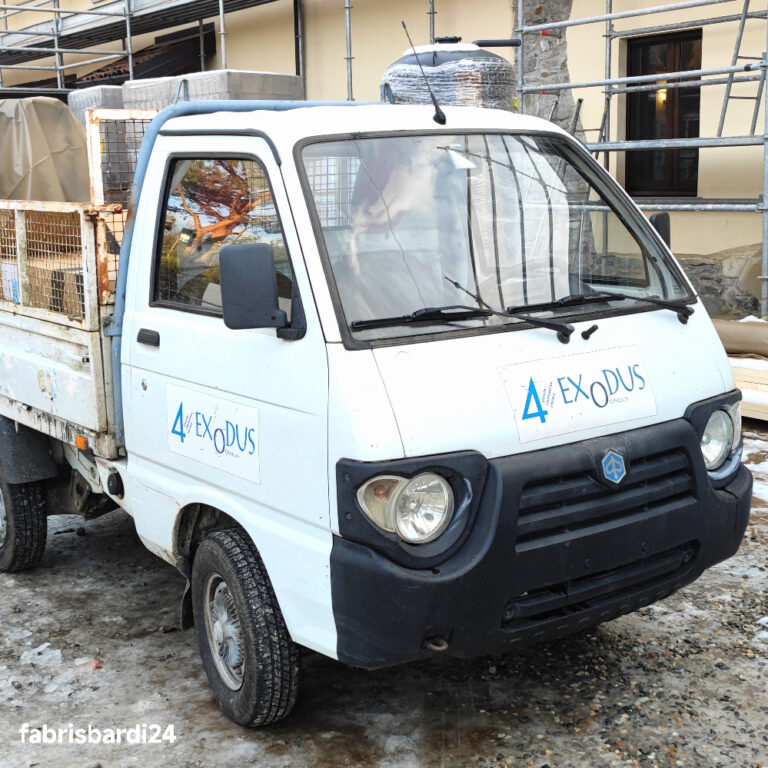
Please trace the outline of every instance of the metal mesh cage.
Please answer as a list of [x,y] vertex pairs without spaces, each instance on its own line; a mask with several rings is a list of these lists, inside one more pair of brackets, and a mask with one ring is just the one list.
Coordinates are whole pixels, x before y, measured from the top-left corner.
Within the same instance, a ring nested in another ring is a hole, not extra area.
[[112,291],[116,281],[119,256],[138,156],[143,139],[153,114],[145,112],[137,114],[126,110],[97,110],[92,115],[90,125],[98,131],[98,156],[92,157],[93,166],[91,171],[94,178],[93,203],[122,205],[122,212],[104,214],[106,226],[105,238],[106,265],[109,286]]
[[101,171],[103,199],[93,202],[102,203],[118,203],[127,209],[130,201],[130,194],[137,162],[138,155],[143,138],[150,121],[146,119],[127,118],[123,119],[101,118],[98,123],[101,152]]
[[0,298],[9,301],[20,303],[18,272],[16,253],[15,212],[8,210],[0,210]]
[[[91,202],[86,204],[26,201],[0,201],[0,299],[37,311],[54,312],[63,317],[56,321],[82,327],[97,328],[99,320],[92,303],[96,298],[101,305],[113,304],[120,246],[125,226],[132,184],[141,142],[154,113],[122,110],[97,110],[89,113],[88,140],[91,181]],[[85,282],[86,272],[98,285]]]
[[26,224],[26,251],[30,306],[60,313],[71,317],[80,318],[84,317],[84,303],[81,219],[78,212],[54,212],[27,210],[25,214]]

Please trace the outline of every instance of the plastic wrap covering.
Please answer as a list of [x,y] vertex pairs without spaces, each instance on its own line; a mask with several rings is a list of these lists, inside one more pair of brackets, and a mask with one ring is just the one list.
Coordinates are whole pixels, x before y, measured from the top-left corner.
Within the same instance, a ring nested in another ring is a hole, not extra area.
[[421,46],[405,51],[402,58],[392,64],[385,72],[381,82],[382,98],[397,103],[430,103],[430,97],[416,59],[417,55],[437,99],[441,105],[463,105],[512,110],[514,94],[514,69],[510,62],[473,44],[436,44],[428,46]]
[[129,81],[123,84],[122,91],[124,107],[134,109],[161,109],[173,103],[178,83],[182,80],[187,80],[189,99],[193,101],[225,99],[232,100],[299,100],[303,98],[302,78],[297,76],[265,72],[230,70],[215,70],[177,76]]
[[57,99],[44,97],[0,100],[0,145],[3,151],[0,155],[0,199],[70,202],[89,202],[90,190],[85,130],[67,106]]
[[122,88],[120,86],[102,85],[71,91],[68,96],[68,106],[82,124],[86,126],[86,109],[119,109],[123,108]]

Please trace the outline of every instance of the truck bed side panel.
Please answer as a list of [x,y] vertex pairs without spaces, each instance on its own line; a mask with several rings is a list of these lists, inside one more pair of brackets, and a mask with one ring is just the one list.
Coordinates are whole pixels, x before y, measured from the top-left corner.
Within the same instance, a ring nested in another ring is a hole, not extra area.
[[[0,311],[0,394],[4,399],[16,401],[81,426],[94,432],[106,431],[107,427],[103,373],[101,362],[101,342],[98,334]],[[0,402],[0,414],[11,416]]]

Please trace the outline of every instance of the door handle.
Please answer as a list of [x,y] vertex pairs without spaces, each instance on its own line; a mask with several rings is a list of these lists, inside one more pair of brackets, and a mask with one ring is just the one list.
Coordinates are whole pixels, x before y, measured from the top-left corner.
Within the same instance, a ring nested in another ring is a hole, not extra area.
[[160,346],[160,336],[158,332],[153,330],[143,328],[139,330],[137,337],[137,342],[148,345],[158,347]]

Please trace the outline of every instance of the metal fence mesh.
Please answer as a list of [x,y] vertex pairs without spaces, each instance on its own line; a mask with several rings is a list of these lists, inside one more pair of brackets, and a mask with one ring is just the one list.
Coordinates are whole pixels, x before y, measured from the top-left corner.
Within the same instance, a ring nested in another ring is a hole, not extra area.
[[[100,210],[99,214],[104,220],[104,228],[97,227],[95,241],[91,212],[87,206],[58,210],[55,203],[33,203],[0,207],[0,299],[39,309],[58,313],[77,321],[85,319],[84,245],[95,246],[99,301],[103,304],[113,303],[120,249],[140,146],[152,115],[146,112],[139,116],[112,112],[111,116],[97,116],[88,129],[98,131],[98,145],[92,143],[97,156],[92,159],[92,205],[122,207],[121,212]],[[26,280],[20,280],[19,267],[25,270]]]
[[100,169],[95,169],[101,176],[104,198],[94,203],[119,204],[123,209],[122,213],[106,214],[106,247],[109,284],[113,289],[116,282],[119,254],[126,222],[131,190],[140,148],[145,132],[151,121],[147,119],[126,117],[121,119],[98,117],[98,124],[100,147]]
[[25,213],[26,233],[27,274],[29,285],[29,306],[60,313],[75,318],[84,318],[83,263],[81,218],[79,213],[36,211],[28,209]]
[[136,167],[139,150],[150,120],[146,119],[122,119],[100,118],[98,123],[101,149],[101,171],[104,199],[96,202],[117,203],[127,209],[130,199],[130,193]]
[[15,217],[14,211],[0,210],[0,298],[15,303],[20,303],[19,289],[18,270],[16,255]]

